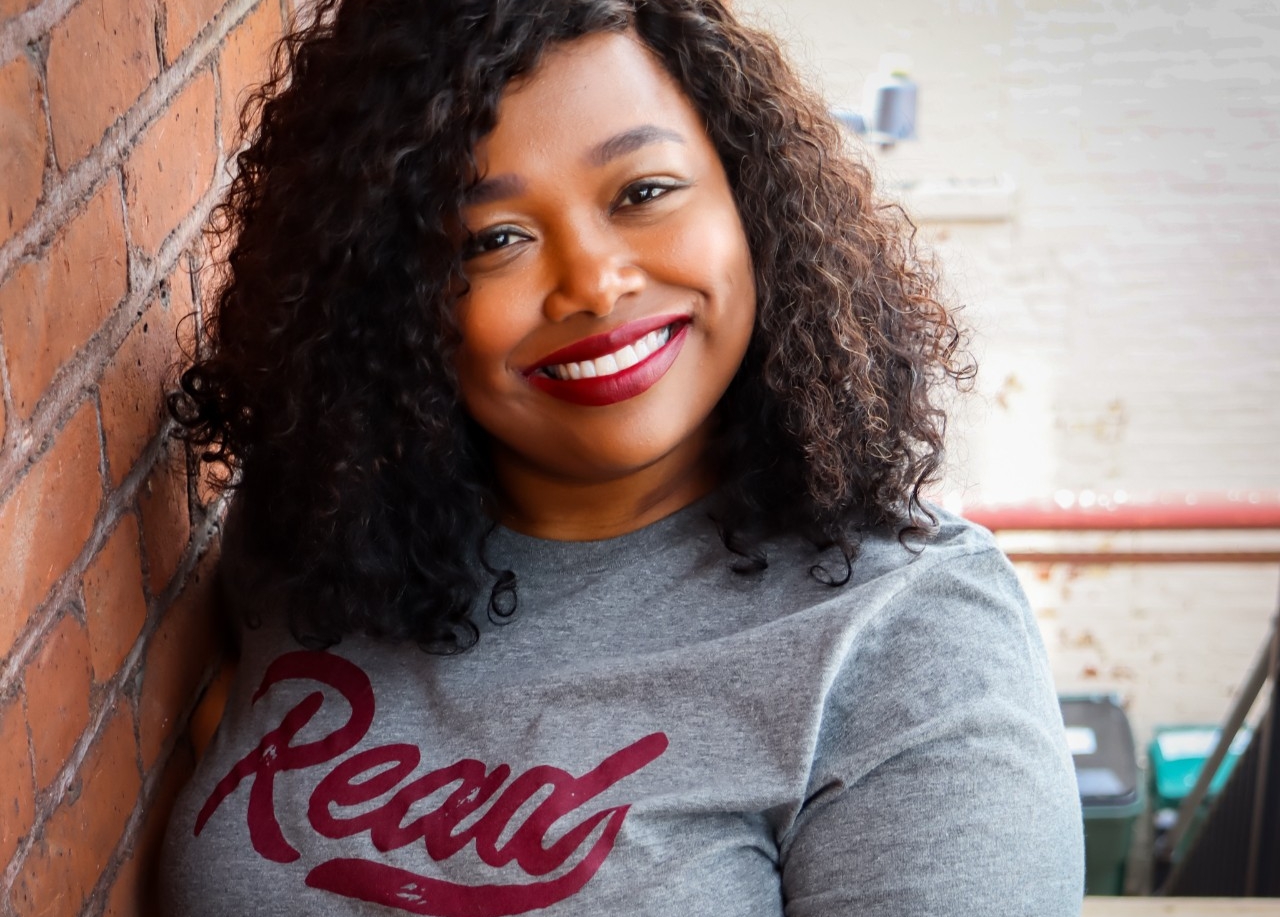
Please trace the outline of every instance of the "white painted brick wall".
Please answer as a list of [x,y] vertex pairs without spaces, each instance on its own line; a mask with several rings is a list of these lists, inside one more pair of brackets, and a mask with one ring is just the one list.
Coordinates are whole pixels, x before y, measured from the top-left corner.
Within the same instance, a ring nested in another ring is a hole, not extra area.
[[[975,181],[1009,176],[1017,187],[1008,220],[923,223],[921,236],[940,254],[956,301],[965,303],[982,367],[978,392],[957,408],[949,489],[969,499],[1040,500],[1061,489],[1142,494],[1184,491],[1280,491],[1280,3],[1263,2],[1011,2],[1005,0],[737,0],[735,8],[778,34],[836,106],[858,108],[864,81],[885,51],[907,53],[920,89],[919,140],[873,156],[886,187],[941,180]],[[1218,720],[1262,639],[1280,587],[1274,567],[1187,566],[1021,568],[1020,572],[1041,622],[1060,689],[1117,689],[1126,699],[1141,741],[1156,722]]]

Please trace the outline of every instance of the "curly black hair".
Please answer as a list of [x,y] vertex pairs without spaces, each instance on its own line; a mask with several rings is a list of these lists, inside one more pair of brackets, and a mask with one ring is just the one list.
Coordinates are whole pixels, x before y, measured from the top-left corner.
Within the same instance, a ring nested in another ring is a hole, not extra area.
[[549,47],[590,33],[632,31],[678,82],[701,115],[733,189],[751,251],[758,299],[756,323],[746,357],[718,408],[718,526],[738,570],[764,567],[759,536],[786,530],[841,549],[851,563],[861,534],[877,527],[921,535],[934,520],[919,496],[941,464],[944,418],[938,397],[942,385],[972,375],[953,314],[938,301],[936,273],[914,247],[914,229],[899,208],[876,200],[869,170],[850,156],[822,101],[800,83],[771,38],[736,21],[719,0],[320,0],[311,20],[279,42],[272,74],[240,113],[249,142],[211,230],[229,251],[208,322],[209,349],[185,371],[171,407],[187,436],[237,491],[244,546],[288,597],[291,625],[302,640],[325,645],[357,631],[451,653],[479,638],[470,611],[487,589],[491,617],[514,610],[514,573],[490,567],[483,552],[495,496],[484,435],[462,409],[452,361],[459,339],[453,311],[466,282],[457,236],[465,191],[477,178],[473,149],[494,126],[499,100],[510,80],[533,70]]

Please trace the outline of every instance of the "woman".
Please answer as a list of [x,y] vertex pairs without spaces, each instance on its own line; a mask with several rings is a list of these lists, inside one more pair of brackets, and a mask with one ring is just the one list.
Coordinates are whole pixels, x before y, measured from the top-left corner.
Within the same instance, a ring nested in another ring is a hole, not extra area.
[[873,199],[867,170],[849,161],[820,102],[798,84],[769,39],[736,23],[716,0],[367,0],[322,4],[315,24],[286,40],[287,60],[260,96],[260,120],[221,215],[234,242],[210,329],[214,347],[187,371],[178,412],[190,436],[236,476],[222,567],[230,603],[246,619],[238,675],[222,725],[172,817],[163,883],[174,914],[687,915],[1078,914],[1081,884],[1080,811],[1042,644],[1012,572],[986,533],[922,505],[920,493],[941,462],[940,384],[965,377],[955,325],[911,251],[909,225]]

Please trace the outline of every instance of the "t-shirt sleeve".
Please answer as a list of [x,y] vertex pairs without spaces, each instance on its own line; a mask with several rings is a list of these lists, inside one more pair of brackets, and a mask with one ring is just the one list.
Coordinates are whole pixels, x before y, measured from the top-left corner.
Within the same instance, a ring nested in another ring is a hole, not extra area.
[[1082,821],[1078,793],[1041,637],[1011,567],[999,550],[993,547],[931,563],[927,555],[917,559],[921,567],[858,635],[828,695],[806,799],[781,843],[782,880],[787,917],[922,917],[929,914],[1079,916],[1083,891]]

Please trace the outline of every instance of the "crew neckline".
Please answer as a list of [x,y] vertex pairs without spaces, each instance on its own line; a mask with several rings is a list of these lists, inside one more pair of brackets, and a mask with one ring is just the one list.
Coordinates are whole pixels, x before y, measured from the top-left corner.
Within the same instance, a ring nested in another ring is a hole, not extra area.
[[486,551],[491,565],[515,569],[519,576],[544,570],[562,572],[569,563],[577,571],[610,569],[649,555],[655,550],[700,531],[714,533],[714,525],[708,517],[713,497],[706,496],[640,529],[606,539],[579,541],[554,540],[523,534],[499,524],[488,537]]

